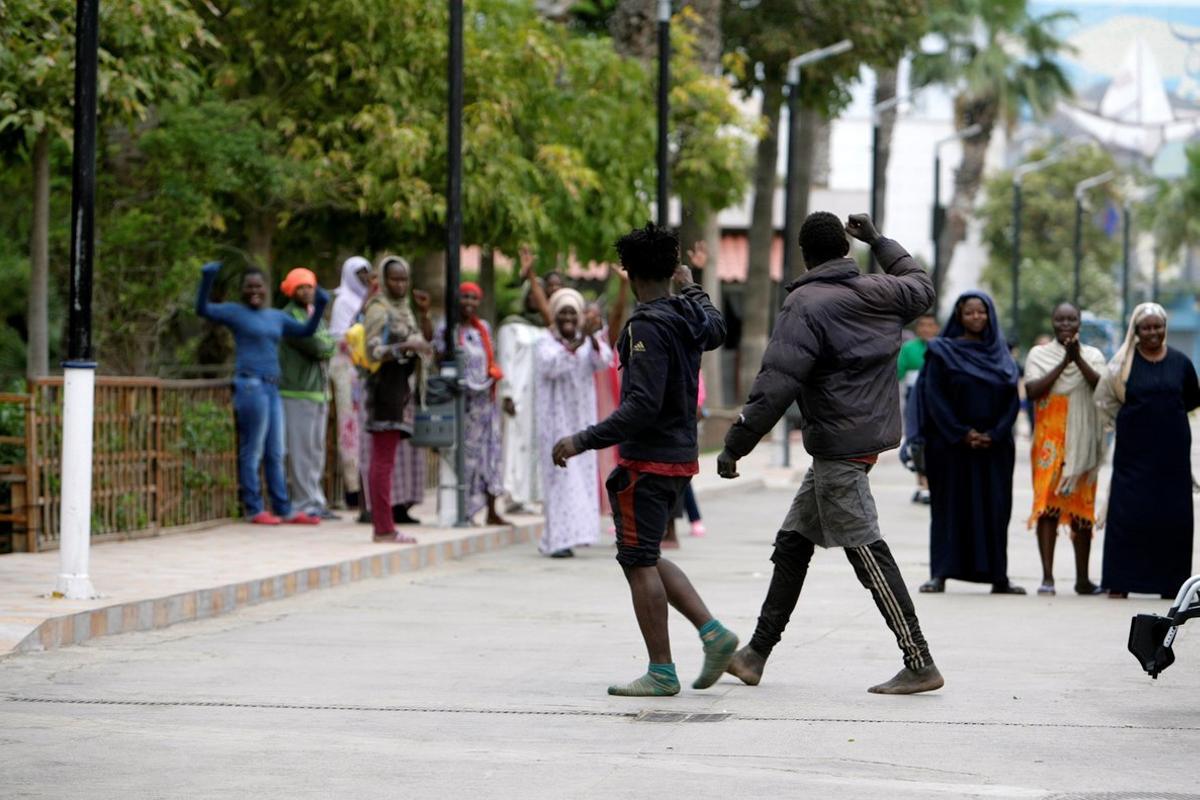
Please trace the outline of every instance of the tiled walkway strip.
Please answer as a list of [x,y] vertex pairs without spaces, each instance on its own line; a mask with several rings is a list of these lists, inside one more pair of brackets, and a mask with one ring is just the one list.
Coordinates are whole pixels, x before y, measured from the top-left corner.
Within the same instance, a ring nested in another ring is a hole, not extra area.
[[211,589],[202,589],[169,596],[124,603],[47,619],[17,645],[13,652],[51,649],[111,634],[163,628],[174,624],[213,617],[265,601],[284,598],[315,589],[332,587],[360,580],[419,570],[449,560],[536,540],[541,535],[542,523],[537,521],[499,530],[485,530],[448,541],[404,547],[356,559],[314,567]]

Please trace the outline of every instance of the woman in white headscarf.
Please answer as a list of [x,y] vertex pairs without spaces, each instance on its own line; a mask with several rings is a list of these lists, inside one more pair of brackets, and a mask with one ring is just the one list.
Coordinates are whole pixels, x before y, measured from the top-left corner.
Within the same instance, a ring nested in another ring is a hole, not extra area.
[[337,421],[339,462],[348,506],[353,507],[360,504],[359,492],[361,488],[359,463],[360,435],[359,416],[354,404],[355,387],[358,377],[345,340],[346,331],[354,324],[368,295],[371,263],[361,256],[352,256],[343,262],[341,276],[341,282],[335,291],[329,327],[329,331],[338,345],[329,367]]
[[597,423],[597,410],[593,374],[607,368],[612,358],[611,347],[598,334],[601,328],[597,317],[584,317],[584,298],[575,289],[561,288],[550,297],[550,310],[553,321],[552,334],[538,342],[536,354],[537,388],[535,393],[546,527],[538,548],[545,555],[557,558],[573,557],[573,547],[597,543],[600,531],[600,513],[596,454],[592,450],[571,460],[565,469],[553,465],[552,450],[556,440]]
[[1089,595],[1101,591],[1087,576],[1095,519],[1096,478],[1103,455],[1103,428],[1094,401],[1094,390],[1106,368],[1102,351],[1079,342],[1080,312],[1073,304],[1065,302],[1056,306],[1052,314],[1054,339],[1031,350],[1026,363],[1026,392],[1035,409],[1032,455],[1034,502],[1028,525],[1035,526],[1044,575],[1038,594],[1055,594],[1053,562],[1059,526],[1069,528],[1075,554],[1075,593]]
[[1102,584],[1112,597],[1125,597],[1130,592],[1150,593],[1172,598],[1191,573],[1194,522],[1192,505],[1191,434],[1187,413],[1200,406],[1200,384],[1190,359],[1166,345],[1167,313],[1159,304],[1145,303],[1134,310],[1125,342],[1110,363],[1096,391],[1096,404],[1105,422],[1115,423],[1116,438],[1105,534]]

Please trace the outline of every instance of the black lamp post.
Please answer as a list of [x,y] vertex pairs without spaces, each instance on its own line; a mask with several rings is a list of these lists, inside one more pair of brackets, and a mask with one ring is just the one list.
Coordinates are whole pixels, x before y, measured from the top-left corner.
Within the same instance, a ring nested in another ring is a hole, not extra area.
[[667,227],[669,223],[669,112],[671,0],[658,0],[657,11],[658,59],[657,114],[657,191],[656,196],[657,220],[659,227]]
[[[935,288],[940,294],[944,267],[942,256],[942,233],[944,226],[945,215],[940,202],[941,182],[941,149],[947,144],[973,137],[982,132],[982,125],[973,124],[965,128],[935,142],[933,172],[933,201],[931,231],[933,246],[933,277]],[[934,300],[934,312],[936,317],[938,311],[940,296]]]
[[456,393],[455,452],[456,506],[455,527],[468,526],[465,453],[464,448],[465,398],[462,392],[462,359],[457,347],[456,335],[459,312],[459,285],[461,281],[462,213],[462,133],[463,97],[463,0],[449,0],[448,99],[448,169],[447,192],[447,248],[445,278],[445,334],[444,351],[448,358],[441,366],[442,375],[456,379],[459,389]]
[[1081,302],[1082,280],[1081,274],[1083,249],[1082,234],[1086,194],[1090,190],[1111,180],[1116,176],[1114,171],[1107,172],[1085,179],[1077,183],[1074,190],[1075,206],[1075,220],[1073,254],[1073,303],[1078,308]]
[[[787,286],[791,281],[794,271],[793,259],[794,243],[798,237],[798,222],[793,202],[796,176],[800,170],[799,155],[794,147],[796,130],[798,123],[801,68],[821,60],[844,53],[853,48],[853,41],[841,40],[835,44],[803,53],[789,62],[786,79],[788,118],[788,146],[787,169],[785,180],[785,208],[783,257],[781,286]],[[782,466],[790,466],[790,447],[788,423],[786,413],[781,421],[782,431]]]
[[96,149],[99,0],[78,0],[76,11],[73,178],[70,241],[70,265],[67,360],[63,362],[64,373],[61,478],[60,570],[53,595],[69,599],[88,599],[96,596],[89,575],[92,498],[93,432],[96,363],[93,359],[92,334],[92,284],[94,251],[95,159]]

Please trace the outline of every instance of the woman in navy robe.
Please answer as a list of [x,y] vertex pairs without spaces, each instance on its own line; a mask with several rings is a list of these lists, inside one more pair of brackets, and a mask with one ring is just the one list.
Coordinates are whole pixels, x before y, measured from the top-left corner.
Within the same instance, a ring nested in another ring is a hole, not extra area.
[[1024,594],[1025,590],[1010,583],[1007,570],[1007,531],[1011,515],[1015,449],[1013,428],[1019,412],[1018,371],[1001,330],[992,299],[983,292],[973,291],[962,294],[940,336],[931,341],[920,381],[922,438],[931,499],[931,579],[920,587],[921,592],[943,592],[948,579],[990,584],[994,594]]
[[1130,592],[1151,593],[1172,599],[1191,574],[1194,529],[1191,460],[1191,432],[1187,414],[1200,405],[1200,387],[1193,364],[1184,354],[1166,345],[1166,311],[1156,304],[1148,303],[1138,306],[1133,313],[1125,344],[1117,353],[1097,388],[1096,402],[1104,419],[1115,422],[1116,435],[1112,478],[1105,530],[1102,585],[1112,597],[1126,597]]

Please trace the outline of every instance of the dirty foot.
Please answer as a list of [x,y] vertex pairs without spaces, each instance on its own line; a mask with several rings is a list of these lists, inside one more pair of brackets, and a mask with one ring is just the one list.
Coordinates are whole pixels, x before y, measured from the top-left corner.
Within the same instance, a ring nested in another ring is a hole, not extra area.
[[906,667],[896,674],[893,678],[886,682],[869,688],[868,692],[876,694],[912,694],[936,690],[942,688],[944,684],[944,679],[935,665],[931,664],[915,671]]
[[752,686],[758,685],[761,679],[766,659],[753,650],[750,646],[746,645],[736,652],[726,669],[728,673],[733,675],[746,684]]

